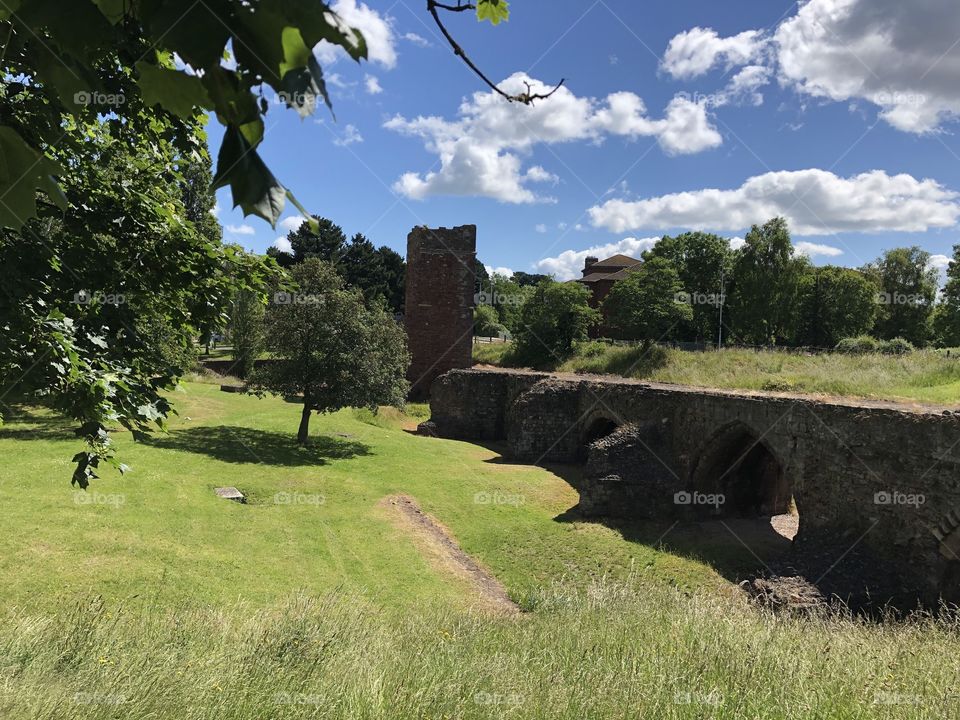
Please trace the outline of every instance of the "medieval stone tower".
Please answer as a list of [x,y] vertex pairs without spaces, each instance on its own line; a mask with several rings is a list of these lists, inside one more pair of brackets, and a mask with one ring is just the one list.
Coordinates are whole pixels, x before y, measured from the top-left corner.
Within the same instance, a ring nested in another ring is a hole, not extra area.
[[476,225],[464,225],[449,229],[445,228],[432,229],[422,226],[415,227],[408,235],[406,281],[405,323],[412,358],[408,375],[411,385],[411,399],[422,399],[428,396],[431,383],[439,375],[451,369],[471,367],[472,363],[472,346],[476,245]]

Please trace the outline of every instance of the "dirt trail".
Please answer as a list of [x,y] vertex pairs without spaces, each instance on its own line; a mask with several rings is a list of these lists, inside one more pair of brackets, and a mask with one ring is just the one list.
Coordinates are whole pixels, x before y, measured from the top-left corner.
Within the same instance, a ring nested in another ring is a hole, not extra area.
[[504,615],[515,615],[521,610],[509,597],[504,587],[495,577],[461,549],[451,532],[431,516],[423,512],[414,498],[406,495],[393,495],[382,499],[379,504],[390,512],[398,527],[409,534],[432,565],[470,585],[475,593],[476,605],[486,611]]

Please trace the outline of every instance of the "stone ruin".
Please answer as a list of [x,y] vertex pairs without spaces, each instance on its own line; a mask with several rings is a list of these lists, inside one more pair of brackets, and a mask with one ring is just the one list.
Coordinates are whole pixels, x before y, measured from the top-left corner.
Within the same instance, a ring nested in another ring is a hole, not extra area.
[[411,357],[408,379],[411,383],[410,398],[416,400],[426,399],[434,379],[452,369],[472,367],[472,343],[476,250],[476,225],[464,225],[448,229],[417,226],[408,235],[406,276],[405,323]]

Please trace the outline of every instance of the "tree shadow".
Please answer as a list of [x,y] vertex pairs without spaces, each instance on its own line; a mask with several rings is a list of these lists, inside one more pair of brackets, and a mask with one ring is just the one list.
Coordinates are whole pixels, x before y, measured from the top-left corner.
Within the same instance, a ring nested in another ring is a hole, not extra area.
[[[7,405],[8,411],[4,418],[5,425],[0,425],[0,439],[27,440],[61,440],[74,441],[78,439],[75,431],[79,424],[70,419],[56,414],[39,414],[33,408],[17,405]],[[9,427],[10,424],[25,424],[32,427]]]
[[167,435],[150,437],[144,444],[163,449],[171,449],[206,455],[224,462],[289,466],[324,465],[330,460],[349,459],[370,454],[370,447],[364,443],[325,436],[311,437],[308,445],[302,447],[297,444],[293,435],[238,426],[219,425],[215,426],[203,426],[171,432]]

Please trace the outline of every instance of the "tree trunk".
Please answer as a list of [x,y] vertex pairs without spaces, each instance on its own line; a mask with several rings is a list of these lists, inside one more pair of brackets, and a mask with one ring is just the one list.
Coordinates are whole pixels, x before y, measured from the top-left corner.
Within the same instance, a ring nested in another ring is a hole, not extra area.
[[310,400],[309,393],[305,393],[304,402],[298,434],[297,438],[298,444],[302,446],[307,444],[309,433],[309,424],[312,411]]

